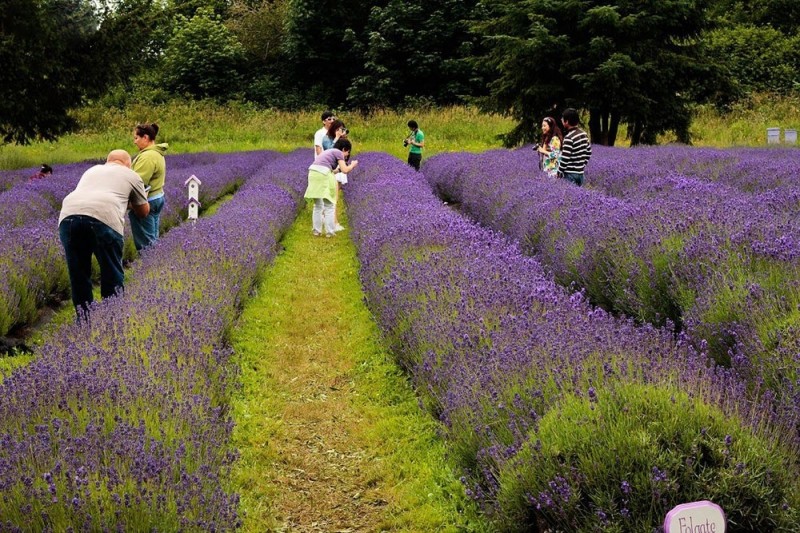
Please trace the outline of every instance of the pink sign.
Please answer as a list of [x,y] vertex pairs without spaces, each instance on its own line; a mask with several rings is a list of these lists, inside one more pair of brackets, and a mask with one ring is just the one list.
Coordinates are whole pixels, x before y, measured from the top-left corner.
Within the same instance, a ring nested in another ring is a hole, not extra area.
[[667,514],[664,524],[664,533],[724,533],[726,529],[726,519],[723,511],[718,505],[706,500],[678,505]]

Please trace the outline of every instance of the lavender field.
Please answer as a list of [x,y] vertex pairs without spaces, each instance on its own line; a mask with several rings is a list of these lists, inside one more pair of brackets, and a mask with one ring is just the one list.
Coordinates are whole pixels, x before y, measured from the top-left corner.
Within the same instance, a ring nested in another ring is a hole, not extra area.
[[[238,193],[213,216],[173,228],[131,268],[124,297],[106,299],[95,305],[90,323],[64,327],[40,349],[34,362],[6,377],[0,386],[0,531],[115,530],[230,530],[238,526],[237,495],[224,492],[223,481],[236,452],[228,444],[231,428],[226,399],[237,378],[225,336],[253,284],[276,253],[279,238],[296,216],[305,186],[306,153],[283,156],[265,152],[235,155],[217,170],[228,177],[234,168],[245,181]],[[214,194],[214,176],[209,173],[209,194]],[[202,165],[185,168],[199,175]]]
[[[578,211],[597,196],[607,212],[622,202],[618,199],[535,177],[529,152],[439,155],[422,167],[425,176],[446,199],[460,201],[462,210],[510,236],[484,229],[443,205],[418,175],[389,158],[374,153],[347,194],[368,302],[396,354],[411,374],[426,405],[442,422],[444,435],[464,471],[464,484],[503,530],[585,530],[646,531],[656,527],[673,504],[701,499],[713,500],[725,508],[732,531],[793,530],[800,526],[797,453],[800,442],[797,402],[792,390],[775,391],[736,368],[717,365],[686,334],[612,315],[554,282],[553,265],[546,254],[523,255],[511,236],[527,244],[545,242],[567,269],[577,269],[580,262],[566,263],[578,234],[588,243],[605,228],[599,218],[572,226]],[[531,240],[522,230],[539,231]]]
[[[529,149],[493,152],[480,155],[450,154],[433,157],[425,167],[425,177],[442,198],[458,203],[462,211],[480,223],[508,235],[543,264],[561,285],[580,289],[592,303],[616,314],[686,333],[695,348],[742,375],[756,392],[766,388],[781,398],[781,409],[797,413],[800,402],[800,226],[797,216],[800,197],[800,153],[795,150],[715,150],[668,147],[625,150],[599,147],[587,172],[588,187],[577,188],[536,175],[536,155]],[[484,171],[489,160],[491,172]]]
[[[420,174],[387,153],[364,153],[344,192],[351,228],[334,240],[353,238],[365,299],[392,353],[416,386],[421,405],[436,419],[466,491],[500,531],[654,531],[676,504],[708,499],[725,509],[729,531],[800,531],[800,254],[798,157],[790,150],[697,150],[675,147],[618,150],[596,147],[584,189],[540,176],[531,149],[438,155],[425,162]],[[308,150],[285,155],[269,152],[175,156],[169,159],[168,220],[162,240],[130,265],[124,295],[97,303],[91,322],[63,327],[38,350],[35,360],[0,381],[0,531],[231,530],[241,527],[237,495],[226,482],[235,458],[229,400],[239,378],[227,341],[234,319],[278,251],[280,238],[303,207]],[[69,290],[55,223],[60,204],[88,164],[62,166],[59,178],[27,183],[27,171],[0,174],[0,326],[11,328],[30,319],[47,298]],[[202,180],[203,204],[233,192],[216,213],[186,225],[183,181],[193,173]]]
[[[1,184],[4,179],[8,187],[0,193],[0,267],[0,336],[6,335],[13,328],[30,323],[37,315],[38,310],[50,300],[61,298],[70,288],[61,246],[56,231],[61,202],[66,195],[73,190],[83,172],[94,163],[78,163],[58,167],[54,176],[48,179],[28,181],[27,177],[33,170],[5,172],[0,179]],[[253,174],[255,170],[277,155],[273,152],[245,152],[226,156],[209,153],[193,154],[181,156],[167,156],[171,179],[165,186],[165,193],[169,200],[161,215],[161,226],[164,233],[179,224],[186,216],[186,191],[183,182],[194,174],[202,181],[200,202],[206,204],[237,189],[245,178]],[[126,225],[128,249],[132,251],[132,242]]]

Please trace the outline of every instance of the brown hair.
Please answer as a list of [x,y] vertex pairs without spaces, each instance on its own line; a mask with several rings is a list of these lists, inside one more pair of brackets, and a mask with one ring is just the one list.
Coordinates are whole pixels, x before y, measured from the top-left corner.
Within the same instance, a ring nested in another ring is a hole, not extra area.
[[155,123],[149,124],[139,124],[135,127],[135,131],[138,136],[141,137],[147,136],[151,141],[155,141],[157,134],[159,130],[159,126]]

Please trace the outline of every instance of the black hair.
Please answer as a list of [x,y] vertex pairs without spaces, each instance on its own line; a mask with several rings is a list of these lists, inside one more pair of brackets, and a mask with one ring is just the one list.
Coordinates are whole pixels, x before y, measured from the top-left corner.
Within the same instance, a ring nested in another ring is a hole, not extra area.
[[415,130],[413,129],[418,129],[418,123],[414,120],[409,120],[407,124],[410,129]]
[[562,113],[562,118],[565,122],[571,126],[577,126],[579,123],[579,116],[577,111],[573,108],[566,108]]
[[343,151],[348,151],[348,152],[352,150],[352,146],[351,142],[347,139],[345,139],[339,138],[341,139],[337,140],[333,147],[334,148]]
[[52,167],[50,165],[46,164],[42,164],[41,167],[40,172],[46,174],[51,174],[53,171]]
[[159,126],[155,123],[149,124],[140,124],[135,127],[135,131],[138,136],[141,137],[147,136],[151,141],[155,141],[157,135],[159,130]]
[[335,114],[330,110],[325,110],[321,115],[321,120],[324,121],[328,118],[335,116]]

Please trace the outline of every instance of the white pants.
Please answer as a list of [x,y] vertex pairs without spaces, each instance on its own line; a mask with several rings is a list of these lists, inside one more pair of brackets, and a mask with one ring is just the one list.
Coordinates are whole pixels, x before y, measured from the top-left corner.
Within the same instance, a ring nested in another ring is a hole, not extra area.
[[324,227],[327,228],[327,233],[333,234],[335,227],[334,222],[335,204],[326,199],[319,198],[315,198],[312,219],[312,225],[314,232],[323,233],[323,218],[324,220]]

